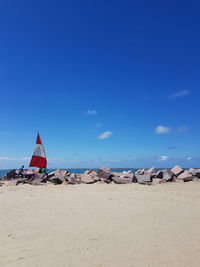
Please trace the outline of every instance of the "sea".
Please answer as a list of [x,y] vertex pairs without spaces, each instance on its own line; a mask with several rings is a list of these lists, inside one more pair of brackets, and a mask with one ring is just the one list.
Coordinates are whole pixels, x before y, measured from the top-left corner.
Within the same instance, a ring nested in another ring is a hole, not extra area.
[[[81,174],[85,172],[85,171],[89,169],[90,168],[71,168],[67,169],[63,169],[61,170],[65,170],[71,173]],[[131,168],[111,168],[111,172],[121,172],[131,170],[133,172],[135,172],[139,169]],[[0,180],[4,175],[5,173],[9,171],[9,169],[0,169]],[[57,169],[48,169],[48,173],[55,171]],[[94,168],[95,172],[96,171],[99,170]]]

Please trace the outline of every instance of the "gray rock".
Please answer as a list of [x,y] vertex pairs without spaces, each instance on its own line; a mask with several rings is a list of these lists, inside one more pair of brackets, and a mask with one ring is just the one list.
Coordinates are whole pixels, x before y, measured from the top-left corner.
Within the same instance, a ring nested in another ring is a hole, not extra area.
[[78,180],[73,176],[71,176],[67,177],[67,179],[68,183],[73,185],[78,184],[80,184],[80,181]]
[[28,181],[30,184],[35,185],[40,185],[38,184],[43,183],[47,181],[46,178],[46,174],[40,173],[35,173]]
[[94,183],[94,179],[88,174],[85,173],[81,175],[81,182],[84,183],[89,184]]
[[200,178],[200,169],[198,169],[190,168],[189,170],[189,174],[190,173],[194,176],[198,176],[196,177]]
[[9,171],[2,177],[2,180],[9,180],[17,178],[16,177],[16,171],[17,170],[13,169]]
[[138,175],[136,174],[143,175],[145,173],[145,169],[140,169],[136,171],[135,174]]
[[173,179],[173,172],[169,170],[163,170],[163,179],[168,182],[168,181],[172,181]]
[[99,178],[103,178],[108,180],[109,179],[111,175],[110,172],[105,171],[105,170],[100,168],[97,172],[97,174]]
[[152,167],[152,168],[149,169],[145,171],[145,173],[153,175],[156,175],[157,173],[156,169]]
[[113,177],[112,178],[112,179],[115,183],[120,184],[125,184],[132,183],[132,179],[126,178],[115,176]]
[[193,180],[194,176],[188,171],[184,171],[184,172],[179,175],[178,175],[177,179],[180,179],[184,181],[184,182],[188,182]]
[[175,166],[175,167],[171,169],[171,172],[175,175],[177,176],[184,171],[183,170],[180,166]]
[[105,166],[102,166],[100,169],[108,173],[110,173],[110,168]]
[[63,182],[64,181],[66,181],[66,176],[67,172],[63,170],[58,169],[58,171],[57,169],[54,173],[54,177],[57,178]]
[[[131,172],[122,172],[119,177],[123,178],[127,178],[132,180],[134,176],[135,175]],[[118,176],[118,175],[117,174],[117,176]]]
[[150,174],[146,173],[148,174],[136,174],[135,172],[135,176],[137,179],[138,183],[143,184],[147,184],[151,182],[151,178]]
[[106,183],[106,184],[110,184],[112,181],[107,179],[101,178],[99,178],[99,182]]

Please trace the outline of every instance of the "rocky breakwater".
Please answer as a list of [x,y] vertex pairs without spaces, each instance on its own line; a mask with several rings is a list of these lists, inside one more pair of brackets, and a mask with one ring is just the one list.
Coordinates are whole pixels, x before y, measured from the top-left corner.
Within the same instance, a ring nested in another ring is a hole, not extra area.
[[44,174],[36,173],[32,171],[28,170],[20,177],[18,176],[16,171],[12,170],[5,174],[0,181],[0,185],[13,185],[15,186],[20,184],[41,185],[46,185],[50,184],[59,185],[63,184],[64,185],[92,184],[96,183],[101,184],[108,184],[112,183],[119,184],[129,184],[136,183],[146,185],[153,185],[167,183],[181,183],[193,181],[200,181],[200,169],[194,169],[192,168],[185,170],[178,166],[173,167],[175,168],[169,169],[158,170],[154,168],[146,169],[140,169],[134,173],[130,170],[121,172],[111,172],[110,168],[106,167],[101,167],[96,171],[92,169],[87,170],[84,174],[77,174],[68,172],[68,171],[59,169],[53,172],[48,174]]

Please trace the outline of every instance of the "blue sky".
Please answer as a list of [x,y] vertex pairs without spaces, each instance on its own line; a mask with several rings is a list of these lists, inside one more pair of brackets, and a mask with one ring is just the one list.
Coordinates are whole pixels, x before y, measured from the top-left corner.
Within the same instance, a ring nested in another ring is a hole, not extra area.
[[33,151],[37,131],[39,131],[48,157],[48,167],[98,167],[102,165],[113,167],[170,167],[177,164],[187,167],[200,167],[200,138],[199,109],[200,87],[200,1],[126,1],[87,1],[43,1],[1,0],[0,7],[0,82],[1,93],[0,116],[0,168],[19,167],[22,163],[27,166]]

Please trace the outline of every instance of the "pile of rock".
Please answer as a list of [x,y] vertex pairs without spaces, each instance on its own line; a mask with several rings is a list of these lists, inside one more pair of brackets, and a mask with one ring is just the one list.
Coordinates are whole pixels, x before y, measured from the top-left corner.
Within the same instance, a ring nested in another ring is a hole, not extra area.
[[170,182],[179,182],[200,181],[200,169],[189,169],[185,170],[178,166],[176,166],[170,170],[166,169],[157,171],[155,168],[147,169],[140,169],[134,173],[130,170],[121,172],[111,172],[110,168],[104,167],[99,168],[97,172],[92,169],[87,170],[85,173],[81,174],[70,173],[70,172],[63,170],[57,170],[47,175],[46,174],[34,173],[31,176],[30,174],[22,178],[17,177],[15,170],[10,170],[3,178],[2,176],[1,185],[5,184],[10,185],[15,185],[27,183],[32,185],[63,184],[67,184],[71,185],[82,184],[104,183],[127,184],[136,183],[148,185],[156,184],[160,184]]

